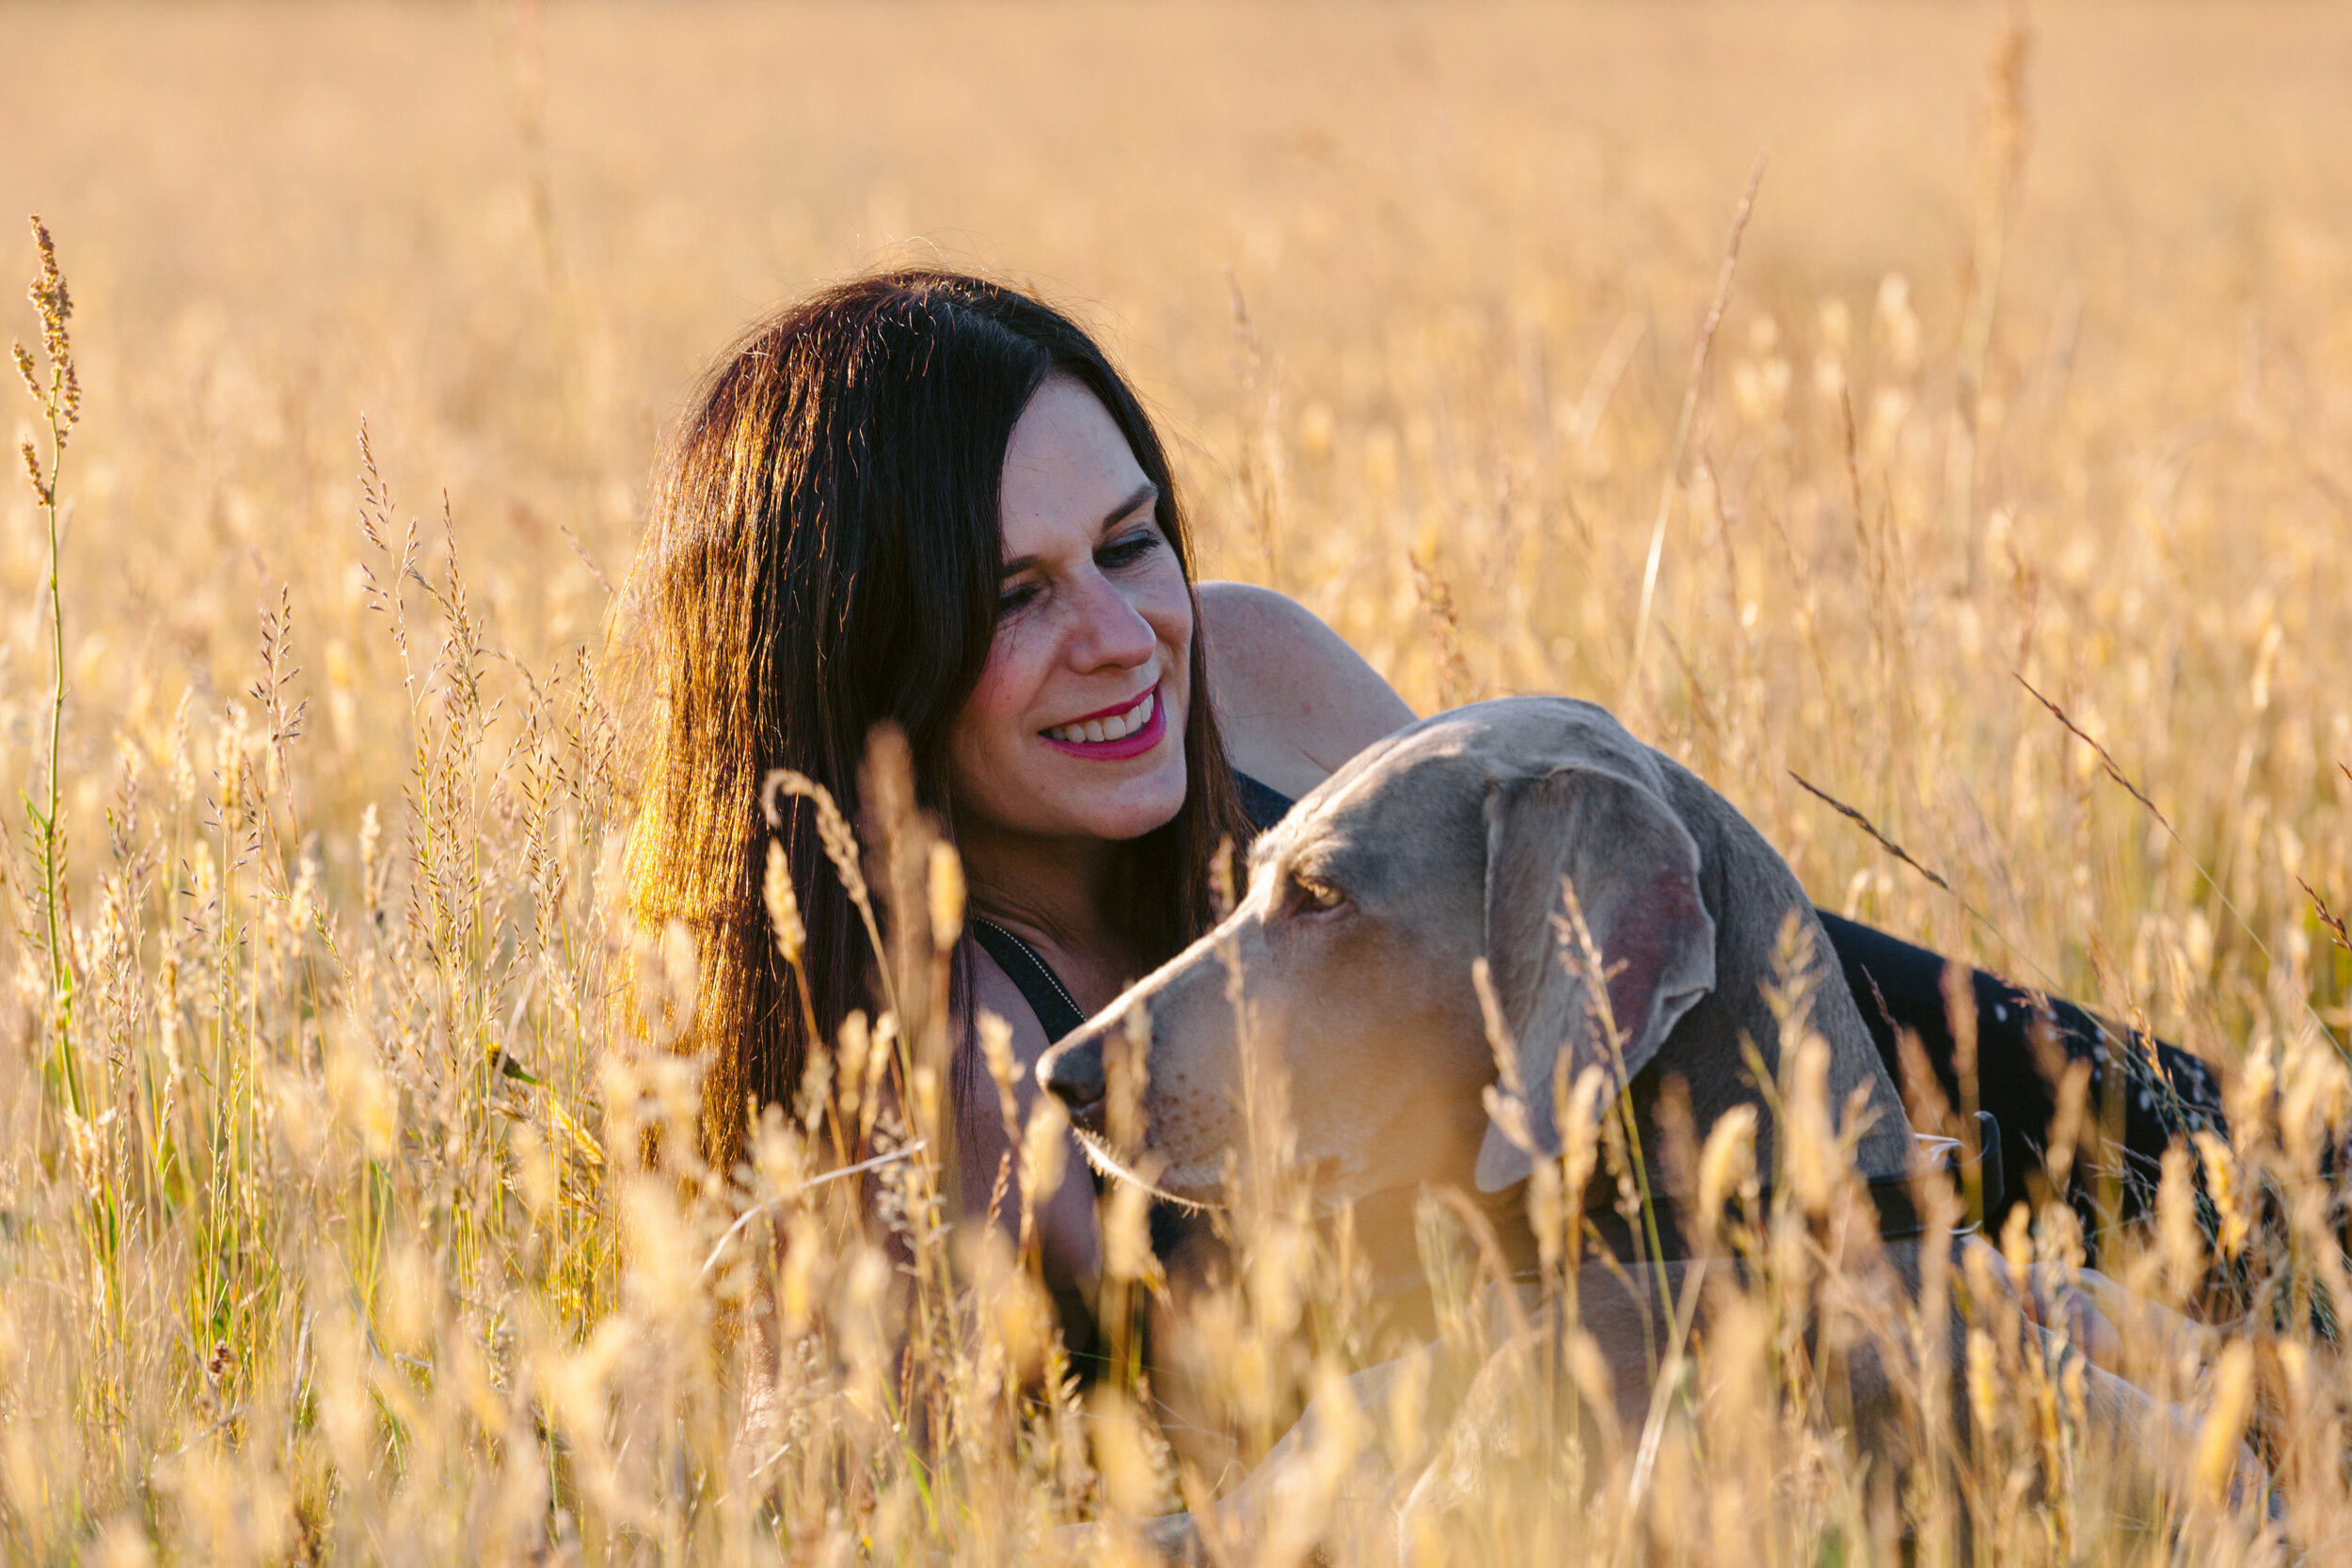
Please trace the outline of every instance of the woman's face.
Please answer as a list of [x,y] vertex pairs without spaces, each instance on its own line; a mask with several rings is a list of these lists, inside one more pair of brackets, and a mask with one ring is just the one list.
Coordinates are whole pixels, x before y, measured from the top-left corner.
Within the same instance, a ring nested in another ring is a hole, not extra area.
[[1180,564],[1154,515],[1157,495],[1107,411],[1083,384],[1057,374],[1043,383],[1015,425],[1007,452],[1000,499],[1004,562],[997,626],[984,673],[948,732],[948,761],[959,830],[1055,839],[1130,840],[1162,825],[1180,811],[1187,789],[1184,737],[1193,624],[1191,599]]

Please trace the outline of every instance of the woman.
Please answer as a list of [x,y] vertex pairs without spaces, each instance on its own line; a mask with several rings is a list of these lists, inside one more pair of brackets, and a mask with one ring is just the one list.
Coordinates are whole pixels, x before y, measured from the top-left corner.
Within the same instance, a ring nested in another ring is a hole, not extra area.
[[[740,1149],[745,1099],[789,1100],[811,1041],[759,896],[765,827],[754,801],[768,770],[788,766],[825,783],[855,820],[859,762],[873,725],[894,721],[909,738],[919,802],[952,831],[969,883],[969,938],[956,955],[955,1001],[1008,1019],[1025,1069],[1061,1034],[1208,927],[1210,858],[1228,839],[1239,846],[1348,757],[1414,718],[1389,685],[1312,614],[1280,595],[1234,584],[1193,584],[1184,521],[1164,451],[1137,400],[1086,333],[1053,309],[1005,286],[948,273],[903,271],[824,289],[756,327],[708,380],[667,451],[630,595],[664,710],[653,729],[629,869],[638,920],[684,919],[697,935],[703,974],[692,1039],[712,1060],[705,1137],[722,1164]],[[1823,916],[1851,984],[1891,1066],[1898,1024],[1917,1033],[1948,1094],[1958,1095],[1940,958],[1865,927]],[[1982,1104],[2001,1121],[2012,1196],[2053,1111],[2027,1032],[2038,1011],[2025,994],[1980,974],[1973,989]],[[803,809],[786,821],[785,839],[805,921],[810,1018],[827,1037],[866,996],[865,936]],[[2202,1067],[2165,1047],[2169,1074],[2136,1081],[2124,1105],[2126,1147],[2153,1158],[2179,1124],[2180,1101],[2214,1102]],[[957,1097],[966,1193],[986,1194],[1005,1146],[994,1094],[966,1048]],[[1077,1282],[1095,1274],[1092,1193],[1067,1181],[1039,1219],[1049,1276]],[[2049,1012],[2068,1051],[2100,1053],[2098,1025],[2059,1003]]]

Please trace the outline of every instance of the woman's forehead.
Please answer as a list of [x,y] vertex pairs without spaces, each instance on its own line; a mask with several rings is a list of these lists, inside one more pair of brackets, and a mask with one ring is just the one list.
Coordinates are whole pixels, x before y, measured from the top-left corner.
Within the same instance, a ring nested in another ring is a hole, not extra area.
[[1016,423],[1008,448],[1000,493],[1004,553],[1008,562],[1028,556],[1045,557],[1073,547],[1090,546],[1108,524],[1118,522],[1152,487],[1120,430],[1094,393],[1071,377],[1057,375],[1044,381]]

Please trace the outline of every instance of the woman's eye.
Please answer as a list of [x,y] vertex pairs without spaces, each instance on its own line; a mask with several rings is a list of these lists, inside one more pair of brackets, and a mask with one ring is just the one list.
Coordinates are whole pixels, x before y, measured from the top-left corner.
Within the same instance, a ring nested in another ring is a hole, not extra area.
[[1008,586],[1000,590],[997,613],[1000,618],[1016,612],[1032,602],[1039,592],[1033,583],[1022,582]]
[[1098,563],[1105,569],[1117,569],[1136,563],[1155,550],[1160,543],[1156,530],[1145,529],[1125,536],[1102,547],[1096,557]]

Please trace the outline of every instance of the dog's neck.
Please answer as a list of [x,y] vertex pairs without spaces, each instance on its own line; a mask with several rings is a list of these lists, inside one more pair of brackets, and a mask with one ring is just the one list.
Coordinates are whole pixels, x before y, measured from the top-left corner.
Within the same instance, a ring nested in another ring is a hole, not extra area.
[[[1855,1148],[1855,1165],[1866,1178],[1892,1177],[1904,1171],[1911,1155],[1911,1131],[1898,1092],[1872,1040],[1803,887],[1776,851],[1735,811],[1700,809],[1694,798],[1682,812],[1702,850],[1702,895],[1718,928],[1716,990],[1682,1018],[1660,1060],[1686,1082],[1696,1135],[1703,1140],[1717,1117],[1736,1104],[1752,1104],[1759,1114],[1758,1163],[1769,1171],[1778,1144],[1776,1121],[1747,1052],[1776,1083],[1787,1082],[1781,1067],[1784,1028],[1766,991],[1804,999],[1796,1018],[1829,1047],[1826,1096],[1832,1117],[1841,1117],[1854,1090],[1867,1085],[1869,1124]],[[1704,782],[1662,757],[1671,794],[1715,798]],[[1784,925],[1794,915],[1800,941],[1793,954],[1783,948]]]
[[[1365,1263],[1375,1296],[1393,1303],[1426,1290],[1430,1262],[1422,1254],[1422,1205],[1433,1203],[1468,1253],[1471,1269],[1483,1275],[1499,1264],[1507,1275],[1531,1274],[1539,1264],[1539,1246],[1528,1218],[1524,1183],[1491,1194],[1482,1194],[1467,1180],[1458,1183],[1425,1183],[1383,1189],[1359,1198],[1353,1206],[1356,1243]],[[1448,1188],[1462,1200],[1457,1205],[1437,1195]],[[1406,1307],[1407,1314],[1427,1309],[1423,1304]]]

